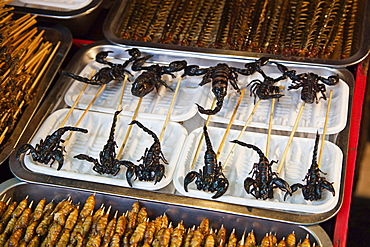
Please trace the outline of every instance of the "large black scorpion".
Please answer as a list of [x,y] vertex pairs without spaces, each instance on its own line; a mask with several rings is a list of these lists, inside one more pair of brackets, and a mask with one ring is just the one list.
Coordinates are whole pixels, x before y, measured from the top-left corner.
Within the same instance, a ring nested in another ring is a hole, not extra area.
[[135,181],[137,177],[141,181],[154,181],[154,184],[160,182],[165,175],[165,166],[160,161],[167,165],[168,163],[163,154],[159,140],[156,134],[141,123],[137,120],[133,120],[129,125],[135,124],[139,127],[145,132],[152,136],[154,140],[154,142],[150,148],[146,148],[144,155],[137,161],[142,161],[142,164],[136,165],[130,161],[124,160],[120,163],[127,168],[126,177],[128,183],[132,188],[132,179],[135,175]]
[[219,112],[223,105],[224,98],[227,94],[228,81],[231,85],[239,94],[241,92],[237,83],[238,79],[238,73],[247,76],[254,74],[256,72],[262,72],[261,67],[268,63],[269,59],[263,57],[253,62],[245,64],[245,69],[231,67],[225,63],[220,63],[215,66],[207,68],[201,68],[197,65],[190,65],[186,67],[183,76],[195,76],[204,75],[202,80],[198,85],[202,86],[208,83],[212,82],[212,91],[217,100],[215,109],[210,109],[206,110],[201,106],[197,104],[199,112],[205,114],[209,115],[213,115]]
[[65,152],[65,147],[59,144],[65,141],[61,139],[64,133],[68,131],[76,131],[86,133],[89,131],[86,129],[68,126],[60,128],[51,134],[46,137],[45,140],[41,139],[39,143],[34,147],[30,144],[25,144],[20,147],[17,152],[16,157],[18,160],[22,153],[29,151],[34,161],[42,163],[47,164],[52,160],[50,167],[51,167],[55,160],[58,162],[57,170],[59,170],[63,167],[64,159],[63,152]]
[[[166,83],[166,82],[161,79],[162,75],[167,74],[172,76],[173,79],[176,76],[171,73],[173,72],[177,72],[182,70],[186,67],[187,63],[185,60],[171,62],[168,66],[162,66],[158,64],[154,64],[149,66],[143,66],[145,62],[154,55],[149,55],[139,58],[137,57],[133,63],[131,68],[133,71],[137,71],[146,70],[137,77],[132,85],[131,91],[132,95],[139,97],[143,97],[148,94],[156,88],[157,92],[161,85],[172,90]],[[142,54],[138,51],[139,56]]]
[[116,158],[116,154],[115,149],[117,145],[114,139],[115,130],[116,126],[117,118],[121,111],[116,111],[114,116],[110,133],[109,137],[106,144],[104,145],[103,149],[99,154],[99,160],[95,158],[89,156],[85,154],[80,154],[73,157],[81,160],[85,160],[94,164],[93,169],[96,172],[100,174],[110,174],[116,176],[120,170],[121,162]]
[[87,78],[67,72],[63,71],[62,70],[62,74],[66,75],[74,79],[88,84],[95,85],[103,85],[108,83],[114,80],[123,80],[125,74],[131,74],[126,68],[130,63],[140,56],[140,52],[137,48],[133,48],[128,50],[130,58],[122,64],[117,64],[104,60],[107,58],[108,54],[114,51],[105,51],[97,53],[95,61],[99,63],[108,65],[110,67],[104,67],[100,69],[97,73],[93,75],[91,79]]
[[[318,103],[321,98],[326,100],[326,93],[325,95],[326,89],[325,84],[330,86],[336,85],[339,81],[339,75],[333,75],[326,78],[320,76],[312,72],[297,74],[295,70],[290,70],[285,66],[276,62],[278,68],[284,75],[292,80],[292,85],[289,86],[288,89],[289,90],[302,88],[301,95],[301,99],[305,102],[309,104]],[[321,97],[319,99],[317,95],[319,93],[321,93]],[[324,84],[319,84],[320,81],[324,83]]]
[[317,132],[313,154],[312,163],[306,175],[302,181],[306,181],[305,185],[298,183],[292,185],[291,188],[293,193],[298,190],[298,188],[302,189],[302,193],[305,200],[309,200],[312,201],[321,199],[323,190],[327,190],[335,196],[335,191],[332,183],[328,182],[325,177],[320,176],[321,173],[327,175],[319,169],[317,161],[317,154],[319,139],[319,135]]
[[188,185],[196,179],[195,183],[198,190],[213,192],[217,192],[211,197],[214,199],[221,197],[227,190],[229,186],[229,182],[225,175],[223,174],[221,162],[217,163],[216,154],[213,149],[207,130],[207,126],[204,126],[203,129],[206,145],[206,151],[204,157],[204,161],[205,165],[203,166],[203,170],[199,168],[199,172],[192,171],[187,174],[184,179],[184,188],[187,193],[188,191]]
[[292,191],[288,183],[277,175],[275,172],[272,172],[272,165],[278,162],[273,160],[270,163],[262,151],[257,147],[251,144],[248,144],[237,140],[233,140],[232,143],[236,143],[240,145],[245,147],[250,148],[257,152],[259,156],[259,162],[254,164],[253,168],[249,174],[252,173],[252,177],[247,177],[244,181],[244,187],[247,193],[253,195],[257,199],[261,199],[265,200],[269,198],[273,198],[273,189],[277,188],[291,195]]

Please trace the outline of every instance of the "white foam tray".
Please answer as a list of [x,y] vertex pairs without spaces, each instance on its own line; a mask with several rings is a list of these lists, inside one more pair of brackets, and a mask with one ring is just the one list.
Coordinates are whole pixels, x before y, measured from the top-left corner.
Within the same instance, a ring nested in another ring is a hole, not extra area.
[[[197,80],[195,78],[192,80],[182,80],[169,120],[176,122],[186,121],[192,117],[198,112],[195,103],[205,104],[207,97],[203,96],[207,93],[205,88],[199,88]],[[175,79],[168,75],[163,75],[162,78],[173,90],[167,89],[162,86],[158,93],[156,89],[143,98],[139,111],[139,116],[154,119],[165,119],[172,101],[177,84],[182,72],[177,72]],[[93,104],[91,109],[96,111],[113,113],[119,104],[123,83],[119,81],[112,81],[106,85],[106,87]],[[122,102],[122,115],[132,115],[135,110],[140,97],[136,97],[131,94],[131,86],[135,78],[144,71],[131,71],[128,66],[127,68],[133,75],[128,82],[127,81]],[[77,108],[84,109],[88,106],[98,91],[101,86],[92,85],[88,85],[77,105]],[[84,82],[74,81],[65,95],[65,101],[70,107],[74,102],[84,86]],[[84,77],[89,78],[95,68],[96,71],[106,66],[91,60],[79,74]],[[123,63],[124,60],[112,59],[111,62],[116,63]]]
[[[323,213],[331,210],[338,204],[343,155],[339,147],[329,141],[325,141],[321,170],[327,173],[326,180],[333,183],[336,194],[334,197],[329,191],[323,190],[322,199],[317,201],[308,201],[304,200],[300,189],[295,193],[284,201],[285,192],[278,189],[274,189],[274,198],[265,200],[254,198],[251,194],[247,194],[243,186],[244,179],[251,176],[250,172],[254,164],[260,160],[257,154],[254,150],[236,144],[234,152],[224,170],[224,174],[228,179],[230,184],[226,193],[222,196],[216,199],[211,198],[215,193],[207,192],[197,189],[194,181],[188,186],[189,192],[184,191],[183,181],[187,173],[193,170],[198,171],[204,167],[204,153],[206,148],[203,140],[200,152],[195,164],[194,169],[191,169],[191,163],[195,154],[196,148],[203,132],[203,128],[198,128],[189,134],[184,145],[183,150],[179,159],[175,174],[173,179],[176,190],[185,196],[225,202],[235,204],[265,208],[276,210],[282,210],[311,213]],[[300,138],[293,138],[292,142],[285,161],[279,176],[291,185],[295,183],[306,184],[302,180],[310,167],[312,160],[314,143],[314,139]],[[289,137],[271,135],[271,142],[268,157],[269,160],[280,160]],[[249,132],[245,132],[240,140],[246,143],[252,144],[258,147],[265,153],[267,135]],[[237,138],[240,132],[235,130],[231,130],[228,135],[224,146],[221,152],[219,160],[223,164],[234,144],[229,142]],[[214,127],[209,127],[208,130],[214,151],[217,152],[220,143],[226,130]],[[276,172],[278,165],[274,164],[271,169]]]
[[46,6],[56,8],[60,8],[70,10],[75,10],[80,9],[86,6],[92,2],[92,0],[18,0],[26,4],[33,4],[42,6]]
[[[78,132],[68,132],[64,134],[63,139],[66,139],[69,133],[73,133],[71,137],[65,144],[66,152],[64,158],[64,164],[61,170],[57,171],[57,161],[51,166],[32,161],[31,155],[25,155],[25,166],[32,171],[44,174],[87,181],[120,186],[129,187],[126,178],[126,168],[122,166],[120,171],[117,176],[107,175],[101,175],[92,170],[93,164],[89,162],[72,158],[76,155],[81,154],[86,154],[92,157],[99,159],[99,153],[103,148],[107,141],[113,120],[113,114],[98,113],[89,111],[83,119],[79,127],[86,128],[89,132],[86,134]],[[174,170],[184,142],[188,132],[180,124],[169,122],[166,128],[163,139],[161,143],[163,153],[169,164],[165,166],[165,177],[161,181],[154,185],[154,182],[145,182],[137,180],[133,181],[133,187],[148,190],[158,190],[168,185],[172,180]],[[150,147],[153,143],[153,138],[134,124],[123,152],[119,160],[128,160],[137,165],[140,163],[136,161],[144,155],[145,149]],[[44,122],[34,137],[31,143],[34,146],[47,136],[59,128],[62,121],[67,114],[68,109],[61,109],[51,114]],[[120,115],[117,122],[115,137],[117,144],[116,153],[118,153],[126,134],[128,126],[131,121],[130,117]],[[159,136],[162,130],[164,121],[137,118],[143,125],[151,130]],[[65,126],[74,126],[83,112],[79,110],[74,110],[68,120]]]
[[[211,91],[211,82],[203,86],[198,86],[203,76],[185,76],[181,83],[179,92],[170,119],[175,122],[186,121],[197,113],[195,102],[207,109],[211,106],[214,97]],[[281,92],[284,96],[276,101],[272,129],[290,131],[298,114],[302,101],[300,97],[301,89],[287,91],[288,87],[291,83],[290,78],[276,83],[283,88]],[[172,61],[181,60],[186,60],[189,65],[196,64],[203,68],[207,68],[222,63],[227,63],[230,67],[243,68],[245,64],[256,60],[245,60],[193,54],[170,53],[162,51],[142,50],[143,55],[152,54],[153,58],[149,59],[147,66],[154,63],[167,64]],[[345,127],[347,120],[349,93],[349,88],[342,78],[336,86],[326,86],[328,98],[329,91],[333,89],[333,96],[327,128],[327,134],[339,133]],[[174,92],[168,89],[162,88],[158,94],[155,90],[145,97],[139,110],[139,116],[156,119],[164,119],[168,111]],[[318,104],[306,104],[296,132],[316,133],[317,129],[322,129],[324,125],[328,102],[321,99]],[[122,83],[114,81],[110,83],[92,106],[93,110],[113,113],[117,108],[121,92]],[[222,110],[211,118],[212,122],[228,123],[239,97],[235,90],[229,84],[228,95],[225,99]],[[254,97],[250,95],[250,87],[248,87],[237,112],[233,124],[243,126],[251,113],[254,106]],[[257,110],[248,126],[268,129],[271,100],[262,100]],[[340,74],[337,70],[323,67],[302,65],[284,64],[291,70],[296,70],[297,74],[312,72],[326,78],[331,75]],[[131,95],[131,83],[141,72],[132,72],[134,76],[126,86],[123,99],[123,114],[132,115],[139,99]],[[75,80],[65,96],[65,102],[71,107],[84,84]],[[89,85],[77,105],[78,108],[85,109],[100,87]],[[82,70],[79,76],[90,77],[94,68],[96,71],[105,66],[94,61],[90,61]],[[242,90],[254,79],[262,79],[261,75],[257,73],[250,76],[239,75],[238,85]],[[273,63],[262,67],[268,76],[276,78],[282,74]],[[118,50],[109,55],[114,56],[119,53],[124,55],[119,58],[107,57],[110,62],[122,64],[128,57],[127,52]],[[176,78],[172,79],[169,75],[162,78],[174,89],[183,71],[175,73]],[[348,81],[352,78],[344,78]],[[206,119],[206,115],[201,115]],[[126,68],[129,70],[130,65]]]

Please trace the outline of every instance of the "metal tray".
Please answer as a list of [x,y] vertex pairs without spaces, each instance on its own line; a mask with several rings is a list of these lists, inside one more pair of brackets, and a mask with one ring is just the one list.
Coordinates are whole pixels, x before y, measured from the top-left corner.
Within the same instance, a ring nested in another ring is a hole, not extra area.
[[95,211],[101,204],[108,206],[112,206],[111,212],[117,211],[121,213],[131,209],[131,205],[137,200],[142,207],[147,209],[149,218],[153,219],[165,213],[174,226],[182,220],[186,228],[190,228],[194,225],[199,225],[203,218],[208,218],[210,223],[210,227],[217,230],[223,224],[227,231],[228,236],[233,228],[239,240],[244,231],[248,233],[253,230],[256,236],[257,241],[260,242],[264,235],[269,232],[276,233],[279,240],[284,236],[288,236],[293,230],[296,235],[297,239],[304,239],[308,234],[311,244],[315,243],[318,246],[327,247],[332,246],[332,242],[326,232],[319,225],[309,226],[302,226],[274,221],[260,219],[244,215],[236,215],[226,211],[222,212],[210,209],[201,209],[164,201],[162,197],[150,198],[143,198],[139,196],[128,196],[123,193],[116,194],[104,193],[88,190],[83,190],[61,186],[63,187],[59,187],[50,185],[32,184],[21,182],[14,178],[5,182],[0,185],[0,195],[6,194],[6,197],[18,202],[28,196],[29,201],[38,201],[44,198],[48,201],[54,200],[56,203],[66,198],[70,197],[73,202],[79,202],[83,203],[90,194],[95,193],[96,205]]
[[193,53],[205,53],[213,56],[216,54],[222,57],[236,57],[245,58],[268,57],[280,61],[291,62],[301,64],[307,64],[334,67],[346,67],[357,63],[363,60],[369,52],[370,48],[370,44],[368,41],[370,38],[370,5],[368,0],[358,1],[358,11],[356,15],[356,23],[354,33],[355,34],[353,48],[350,57],[342,59],[331,59],[313,58],[293,56],[277,55],[264,53],[217,49],[213,48],[208,48],[184,46],[169,44],[145,42],[143,41],[134,41],[120,38],[119,34],[121,24],[123,20],[122,16],[124,16],[126,12],[126,7],[129,0],[124,0],[122,1],[116,1],[115,5],[113,6],[104,22],[103,31],[106,39],[115,44],[143,47],[149,47],[155,50],[158,49],[167,49],[175,51],[179,51]]
[[[343,198],[343,186],[337,191],[338,201],[334,208],[327,212],[319,214],[294,212],[285,210],[275,210],[265,209],[258,207],[244,206],[209,200],[194,198],[190,199],[185,196],[181,196],[174,194],[171,184],[165,188],[156,192],[148,191],[132,188],[126,188],[118,186],[104,184],[100,184],[87,181],[81,181],[74,179],[41,174],[30,171],[24,164],[23,159],[17,160],[14,153],[10,158],[9,162],[10,168],[14,175],[20,179],[31,183],[46,184],[84,189],[106,193],[115,194],[123,194],[128,197],[143,198],[163,201],[167,203],[223,212],[228,212],[239,215],[245,215],[257,218],[281,221],[307,225],[316,224],[328,220],[337,213],[341,206]],[[60,78],[57,85],[50,93],[34,118],[31,125],[28,126],[23,135],[20,144],[29,143],[45,120],[50,114],[58,109],[67,107],[64,101],[64,96],[72,84],[64,79],[66,78]],[[82,65],[93,59],[97,51],[108,50],[115,49],[116,45],[111,45],[104,41],[102,41],[89,45],[77,52],[72,60],[81,60]],[[349,132],[349,122],[348,120],[345,127],[339,134],[327,135],[327,139],[339,146],[343,153],[343,162],[341,178],[345,178],[346,165],[347,159],[347,147]],[[186,121],[182,124],[191,130],[204,125],[204,120],[195,116],[192,125]],[[74,73],[78,73],[81,69],[78,65],[70,63],[65,70]],[[353,85],[349,85],[349,116],[352,108]],[[312,133],[302,137],[314,138]],[[289,135],[289,133],[281,132],[280,135]],[[94,52],[89,52],[92,48]],[[251,130],[257,131],[252,128]]]
[[50,65],[47,69],[39,84],[38,89],[36,94],[25,110],[23,111],[22,115],[7,142],[1,147],[0,152],[0,164],[6,160],[17,144],[20,138],[31,119],[36,112],[38,108],[46,94],[47,91],[52,84],[54,78],[60,67],[70,48],[72,44],[72,36],[68,29],[60,25],[49,24],[43,23],[38,23],[38,29],[45,30],[44,39],[50,42],[54,45],[60,41],[60,45]]

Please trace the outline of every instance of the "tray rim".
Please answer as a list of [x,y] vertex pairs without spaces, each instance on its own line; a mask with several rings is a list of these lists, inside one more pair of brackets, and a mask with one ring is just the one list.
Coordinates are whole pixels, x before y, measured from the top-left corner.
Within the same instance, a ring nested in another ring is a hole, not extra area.
[[[9,162],[10,171],[19,179],[30,183],[49,184],[56,186],[60,186],[100,192],[121,195],[134,198],[141,198],[145,200],[152,200],[195,208],[213,210],[221,212],[227,212],[238,215],[246,215],[258,218],[274,220],[296,224],[307,225],[314,225],[325,221],[331,218],[337,214],[343,202],[343,185],[338,192],[340,196],[338,206],[325,214],[306,214],[284,211],[275,211],[253,207],[249,207],[226,203],[194,198],[190,200],[186,197],[173,194],[146,191],[133,188],[126,188],[77,180],[44,175],[30,172],[24,165],[22,159],[18,161],[14,152],[10,157]],[[28,126],[19,143],[25,143],[31,140],[45,118],[63,102],[63,93],[69,88],[69,83],[59,83],[49,94],[33,119],[32,124]],[[349,127],[350,129],[350,121],[347,121],[346,127],[338,134],[333,137],[341,142],[338,145],[341,149],[343,153],[343,163],[342,176],[344,179],[347,163]],[[79,57],[92,47],[99,45],[113,45],[105,41],[99,41],[88,45],[78,51],[75,55],[75,59]],[[352,111],[353,85],[350,85],[349,109],[348,116],[350,116]],[[76,68],[69,64],[65,70],[73,72]]]

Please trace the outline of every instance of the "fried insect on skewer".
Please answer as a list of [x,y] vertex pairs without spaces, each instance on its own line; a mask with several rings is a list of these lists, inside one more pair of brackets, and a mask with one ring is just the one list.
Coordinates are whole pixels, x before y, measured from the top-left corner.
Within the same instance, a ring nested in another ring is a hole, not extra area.
[[15,223],[13,230],[12,230],[13,232],[20,228],[23,229],[27,228],[28,225],[31,217],[32,210],[31,206],[32,208],[33,200],[26,209],[24,209],[22,213],[19,217]]
[[267,232],[261,241],[261,245],[259,246],[264,247],[269,247],[273,245],[271,245],[272,243],[270,241],[269,235]]
[[105,214],[102,215],[97,222],[96,226],[96,230],[95,234],[97,234],[101,236],[102,237],[104,236],[106,228],[108,224],[109,212],[110,214],[111,207],[109,207]]
[[242,236],[242,237],[237,244],[237,247],[245,247],[246,246],[245,243],[246,243],[245,240],[245,230]]
[[91,229],[89,233],[89,236],[92,236],[97,234],[97,224],[101,216],[102,217],[104,214],[105,208],[103,204],[102,204],[100,208],[94,212],[94,214],[92,216]]
[[54,213],[54,221],[63,226],[65,225],[66,221],[67,218],[70,213],[75,207],[71,202],[69,202],[61,207],[58,211]]
[[209,224],[209,220],[208,218],[204,218],[201,222],[199,226],[200,229],[203,235],[208,235],[209,233],[210,228]]
[[161,236],[160,234],[159,242],[159,246],[168,246],[170,242],[170,238],[173,231],[173,228],[171,222],[168,227],[163,229]]
[[289,234],[286,240],[287,247],[295,247],[296,245],[296,236],[294,230],[293,232]]
[[95,194],[91,194],[86,200],[82,209],[81,208],[80,216],[81,218],[85,218],[91,214],[94,209],[95,205]]
[[109,244],[115,232],[115,230],[117,222],[117,217],[118,211],[116,211],[113,218],[109,221],[106,227],[103,238],[102,247],[106,247],[110,245]]
[[154,221],[150,221],[147,226],[144,236],[144,244],[151,245],[151,244],[153,241],[155,232],[156,232],[155,224]]
[[147,219],[140,223],[139,223],[132,235],[131,235],[129,243],[131,244],[129,245],[135,246],[141,241],[144,239],[145,232],[148,224],[148,219]]
[[236,247],[238,239],[237,241],[237,239],[235,233],[235,229],[233,229],[229,237],[227,245],[229,247]]
[[79,205],[75,205],[69,214],[67,218],[65,223],[64,228],[69,230],[72,231],[74,227],[77,222],[77,221],[79,214]]
[[301,247],[311,247],[310,240],[309,239],[309,235],[307,234],[305,238],[302,242]]
[[248,233],[246,241],[246,245],[249,247],[249,246],[252,247],[257,246],[256,240],[253,229],[252,231]]
[[180,247],[182,243],[184,238],[185,228],[183,224],[183,221],[180,221],[176,227],[175,227],[171,236],[171,238],[170,247]]
[[24,229],[20,228],[16,230],[15,230],[11,235],[7,241],[6,240],[5,246],[11,247],[15,247],[19,245],[18,244],[22,236],[23,230]]
[[70,240],[71,230],[66,228],[65,227],[61,234],[59,239],[55,246],[56,247],[63,247],[67,246]]
[[195,225],[191,228],[189,228],[186,234],[186,236],[184,242],[184,247],[188,247],[192,245],[190,245],[191,243],[191,239],[193,238],[195,230]]
[[53,220],[53,213],[48,214],[50,215],[45,216],[37,227],[36,230],[36,234],[40,236],[43,236],[47,234],[49,226]]
[[287,247],[287,244],[284,236],[279,242],[277,246],[278,247]]
[[117,223],[115,229],[115,234],[116,234],[120,237],[125,233],[127,221],[125,214],[122,214],[119,218],[118,216]]
[[99,247],[101,243],[101,236],[99,235],[92,235],[94,236],[90,236],[86,244],[86,247]]
[[109,245],[111,247],[120,247],[120,236],[116,233],[115,233],[112,238]]
[[137,224],[139,224],[145,221],[148,217],[148,213],[146,209],[146,207],[141,207],[138,213],[137,220]]
[[221,229],[218,229],[216,236],[216,242],[217,246],[223,247],[225,245],[226,241],[226,229],[223,224],[222,224],[220,228]]
[[37,221],[33,221],[32,223],[28,225],[25,232],[24,239],[27,243],[30,242],[35,235],[35,231],[37,226],[38,226],[39,222]]
[[53,246],[57,243],[59,236],[60,236],[63,229],[63,226],[58,223],[54,221],[50,226],[48,230],[47,234],[42,244],[42,245],[44,244],[48,246]]
[[42,217],[44,208],[45,208],[46,200],[44,197],[43,199],[39,200],[39,201],[36,206],[31,216],[31,222],[37,221]]
[[203,240],[204,236],[202,233],[202,231],[199,227],[195,230],[190,243],[190,246],[200,246]]
[[5,193],[0,201],[0,218],[5,211],[8,205],[7,202],[4,201],[6,196],[6,195]]
[[[13,201],[6,209],[2,216],[0,220],[0,233],[4,233],[3,232],[7,224],[11,217],[12,213],[16,207],[17,206],[17,202]],[[10,200],[11,199],[7,200],[10,201]]]
[[213,231],[213,229],[212,229],[208,232],[210,233],[206,236],[204,246],[207,247],[214,247],[215,245],[215,237]]

